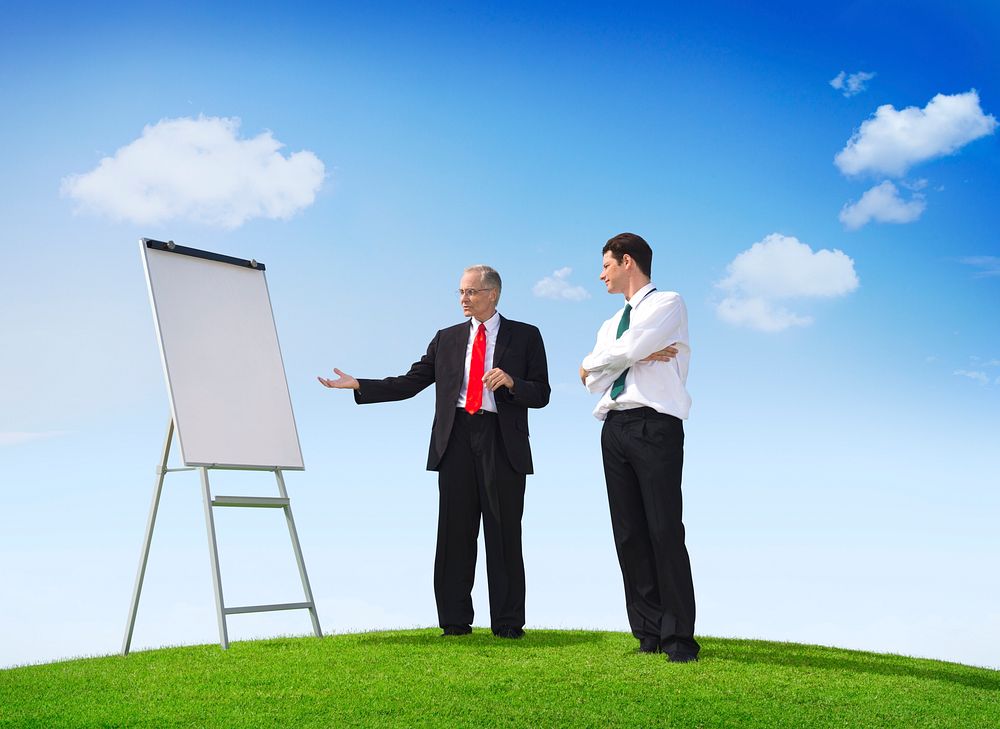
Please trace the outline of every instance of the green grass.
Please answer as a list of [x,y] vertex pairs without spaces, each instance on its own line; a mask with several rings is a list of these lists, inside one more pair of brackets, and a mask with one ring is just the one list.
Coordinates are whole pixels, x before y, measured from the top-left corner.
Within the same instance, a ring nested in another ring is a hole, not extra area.
[[726,727],[731,726],[824,727],[1000,727],[1000,672],[934,661],[791,644],[704,638],[701,662],[670,665],[663,656],[636,654],[636,641],[626,634],[578,631],[531,631],[520,641],[502,640],[479,628],[471,636],[440,638],[438,630],[416,630],[234,643],[225,653],[216,645],[177,648],[0,670],[0,727],[218,726],[241,727],[441,726],[446,727]]

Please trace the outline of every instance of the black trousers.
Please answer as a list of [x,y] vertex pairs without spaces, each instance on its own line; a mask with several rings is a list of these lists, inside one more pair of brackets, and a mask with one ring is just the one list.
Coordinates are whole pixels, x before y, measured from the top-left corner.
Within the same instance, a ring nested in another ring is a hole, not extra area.
[[682,500],[681,487],[684,433],[682,421],[676,417],[659,413],[649,407],[610,412],[601,432],[602,451],[614,539],[623,576],[627,613],[633,635],[637,638],[658,640],[662,650],[668,654],[697,655],[700,647],[694,638],[695,600],[689,556],[685,544],[685,531],[682,521]]
[[513,470],[505,452],[496,415],[492,413],[471,415],[461,409],[457,414],[448,445],[439,467],[439,514],[434,576],[434,586],[440,627],[472,625],[474,614],[471,593],[474,581],[480,520],[484,528],[491,622],[491,628],[509,627],[522,628],[525,622],[525,576],[522,552],[521,531],[526,475]]

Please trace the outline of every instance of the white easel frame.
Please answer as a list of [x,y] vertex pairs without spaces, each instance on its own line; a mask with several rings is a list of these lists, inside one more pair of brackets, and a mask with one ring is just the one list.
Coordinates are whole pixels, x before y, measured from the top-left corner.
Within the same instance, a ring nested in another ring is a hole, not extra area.
[[[280,497],[222,496],[212,497],[208,474],[210,467],[193,467],[168,468],[169,452],[175,429],[172,415],[168,424],[160,462],[156,469],[157,476],[136,579],[121,654],[126,656],[130,650],[140,597],[149,555],[154,528],[165,476],[168,472],[200,470],[211,566],[221,649],[229,648],[227,615],[300,609],[309,610],[314,635],[321,639],[322,633],[314,598],[309,581],[281,468],[241,470],[274,470]],[[218,507],[269,508],[283,509],[306,600],[299,602],[229,607],[225,606],[213,510]]]

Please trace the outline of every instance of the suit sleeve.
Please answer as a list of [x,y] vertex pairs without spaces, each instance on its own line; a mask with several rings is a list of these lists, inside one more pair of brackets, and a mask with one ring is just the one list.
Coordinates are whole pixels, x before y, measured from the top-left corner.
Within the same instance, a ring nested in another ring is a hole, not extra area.
[[371,379],[358,379],[360,387],[353,392],[356,404],[367,404],[403,400],[413,397],[435,381],[435,360],[441,333],[439,331],[429,345],[427,351],[420,360],[412,364],[408,372],[404,375],[377,380]]
[[514,384],[513,393],[503,387],[495,393],[510,403],[529,408],[542,408],[548,404],[551,390],[548,377],[547,362],[543,341],[539,331],[536,327],[530,326],[526,328],[529,334],[528,345],[526,349],[526,363],[525,374],[523,378],[511,376]]

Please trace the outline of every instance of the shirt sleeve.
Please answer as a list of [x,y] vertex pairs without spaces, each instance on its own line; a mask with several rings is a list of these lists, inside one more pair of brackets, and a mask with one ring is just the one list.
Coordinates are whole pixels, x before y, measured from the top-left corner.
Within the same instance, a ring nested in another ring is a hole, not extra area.
[[676,294],[666,294],[646,302],[654,310],[631,325],[618,339],[609,341],[603,346],[598,345],[593,352],[583,359],[582,367],[595,376],[595,381],[605,373],[613,378],[645,357],[670,345],[680,342],[686,345],[683,339],[687,321],[686,308],[680,296]]
[[589,372],[584,384],[589,393],[602,393],[609,388],[620,373],[617,373],[605,370],[594,372]]
[[609,330],[613,325],[614,319],[604,322],[598,332],[594,348],[591,353],[586,356],[582,363],[582,367],[589,371],[584,383],[585,388],[591,393],[602,392],[609,387],[620,372],[614,373],[605,370],[593,371],[586,363],[595,356],[594,355],[602,350],[601,342],[611,336]]

